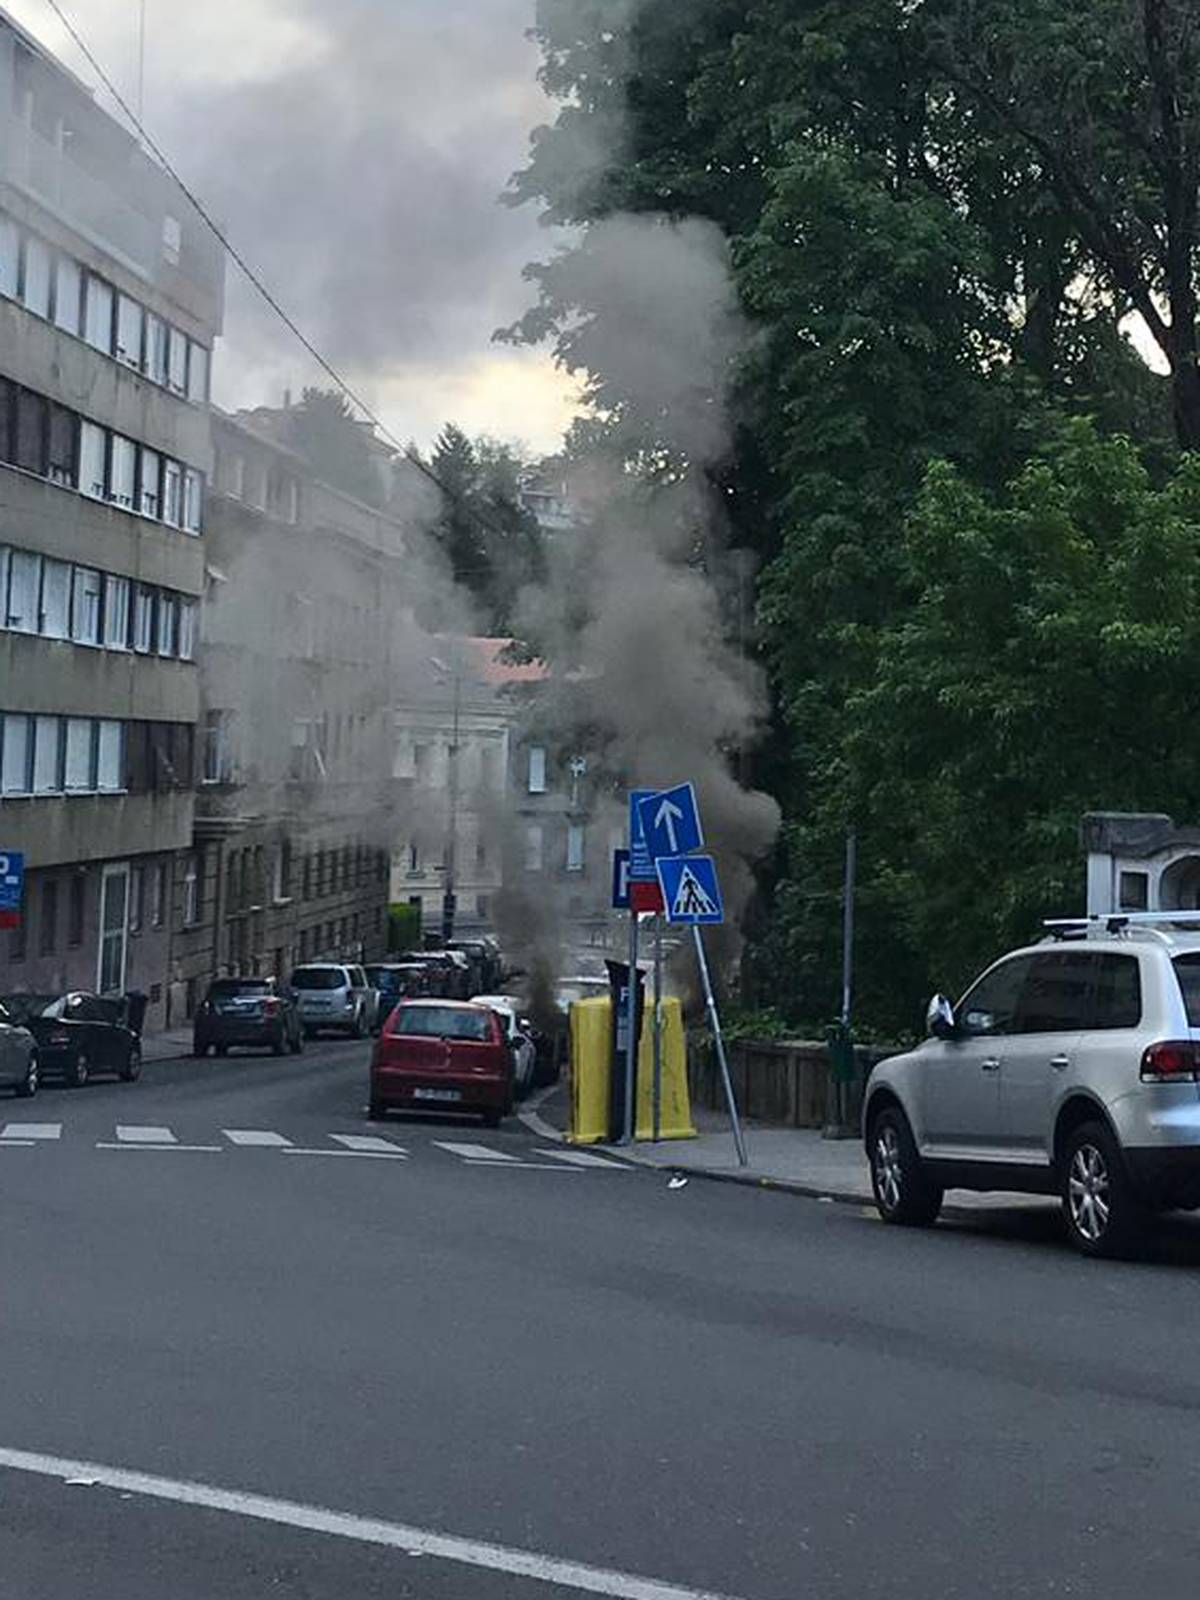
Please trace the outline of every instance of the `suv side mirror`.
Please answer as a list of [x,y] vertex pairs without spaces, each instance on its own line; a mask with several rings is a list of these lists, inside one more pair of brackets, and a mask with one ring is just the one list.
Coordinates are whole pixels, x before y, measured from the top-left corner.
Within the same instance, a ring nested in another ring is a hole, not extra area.
[[958,1030],[952,1004],[944,995],[935,994],[930,1001],[926,1013],[926,1032],[931,1036],[943,1039],[950,1039],[957,1036]]

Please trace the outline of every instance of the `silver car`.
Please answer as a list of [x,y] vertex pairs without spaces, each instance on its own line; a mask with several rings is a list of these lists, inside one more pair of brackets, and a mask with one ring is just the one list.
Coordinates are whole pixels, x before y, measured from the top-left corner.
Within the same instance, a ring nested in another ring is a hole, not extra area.
[[1196,913],[1164,916],[1142,913],[1051,924],[1052,938],[1004,956],[979,977],[955,1007],[939,994],[929,1003],[927,1041],[874,1067],[864,1098],[863,1131],[877,1209],[886,1221],[920,1226],[936,1220],[946,1188],[1059,1194],[1070,1238],[1084,1253],[1121,1254],[1132,1248],[1148,1212],[1200,1207],[1200,935]]
[[321,962],[303,965],[293,970],[289,985],[296,995],[301,1023],[306,1037],[312,1037],[320,1030],[340,1031],[362,1039],[374,1028],[379,1001],[378,993],[370,986],[363,968],[354,964]]
[[33,1034],[18,1023],[0,1004],[0,1086],[11,1087],[19,1097],[30,1097],[37,1092],[40,1077],[37,1045]]

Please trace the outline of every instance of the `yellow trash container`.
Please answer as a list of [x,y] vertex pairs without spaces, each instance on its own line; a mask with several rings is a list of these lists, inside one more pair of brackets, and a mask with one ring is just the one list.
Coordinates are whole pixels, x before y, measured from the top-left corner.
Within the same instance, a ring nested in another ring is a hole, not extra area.
[[[568,1141],[579,1144],[606,1142],[609,1137],[610,1078],[612,1063],[612,998],[603,996],[573,1002],[570,1013],[571,1124]],[[663,1139],[695,1138],[697,1132],[691,1120],[686,1067],[686,1044],[680,1000],[672,996],[662,1001],[662,1078],[660,1132]],[[653,1004],[647,1003],[644,1009],[639,1043],[636,1138],[647,1141],[653,1137],[653,1065],[654,1061]]]

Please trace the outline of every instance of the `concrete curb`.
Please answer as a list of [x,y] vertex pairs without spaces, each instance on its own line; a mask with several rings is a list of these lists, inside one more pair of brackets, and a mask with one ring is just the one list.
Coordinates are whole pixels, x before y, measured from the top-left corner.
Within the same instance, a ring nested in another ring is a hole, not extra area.
[[517,1119],[538,1136],[551,1142],[558,1143],[566,1142],[565,1133],[546,1121],[539,1113],[539,1107],[561,1087],[557,1082],[541,1088],[517,1109]]
[[625,1153],[625,1158],[642,1168],[746,1187],[793,1194],[802,1197],[831,1201],[839,1204],[874,1205],[871,1193],[859,1193],[809,1181],[779,1178],[749,1172],[740,1172],[689,1165],[685,1163],[661,1163],[647,1160],[636,1154]]

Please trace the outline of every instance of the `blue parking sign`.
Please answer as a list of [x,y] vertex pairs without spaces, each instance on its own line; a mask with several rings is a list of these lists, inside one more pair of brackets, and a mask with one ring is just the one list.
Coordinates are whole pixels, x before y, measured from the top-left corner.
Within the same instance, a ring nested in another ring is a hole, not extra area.
[[629,792],[629,835],[630,857],[628,876],[629,882],[655,882],[654,862],[646,843],[641,824],[640,813],[641,804],[655,795],[656,790],[636,789]]
[[8,852],[0,851],[0,911],[17,911],[21,909],[24,885],[24,856],[22,852]]

